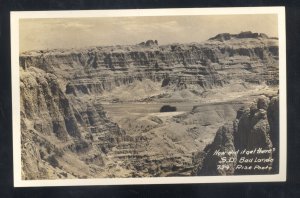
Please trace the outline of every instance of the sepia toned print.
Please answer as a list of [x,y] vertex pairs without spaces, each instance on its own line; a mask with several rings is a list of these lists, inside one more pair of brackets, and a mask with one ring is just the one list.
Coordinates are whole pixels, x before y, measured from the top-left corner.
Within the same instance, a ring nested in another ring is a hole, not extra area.
[[19,135],[19,154],[18,175],[22,181],[45,181],[49,182],[67,179],[77,181],[95,179],[109,179],[113,181],[126,177],[134,184],[135,179],[156,178],[175,178],[187,182],[186,178],[245,176],[249,175],[266,176],[282,176],[285,145],[280,137],[285,137],[285,131],[280,130],[281,102],[284,91],[281,85],[285,79],[280,77],[282,50],[281,38],[279,32],[279,17],[277,13],[201,15],[189,14],[188,9],[185,15],[178,15],[134,16],[135,12],[131,10],[132,16],[78,17],[20,18],[18,22],[18,41],[19,117],[19,132],[14,131],[14,136]]

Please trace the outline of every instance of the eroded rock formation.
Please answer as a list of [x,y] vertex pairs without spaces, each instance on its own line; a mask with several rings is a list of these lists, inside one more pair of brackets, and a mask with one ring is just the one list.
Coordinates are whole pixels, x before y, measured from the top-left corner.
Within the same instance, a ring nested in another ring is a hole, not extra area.
[[[152,115],[141,117],[124,114],[124,119],[113,122],[104,109],[102,102],[115,103],[129,102],[182,101],[197,100],[211,98],[209,90],[227,85],[243,90],[247,88],[247,83],[255,85],[265,84],[278,86],[278,41],[265,35],[248,32],[235,35],[223,34],[202,43],[159,45],[157,40],[151,40],[130,46],[113,46],[63,50],[59,49],[27,52],[20,55],[20,82],[22,149],[22,175],[25,179],[116,177],[168,176],[189,175],[194,166],[191,153],[204,148],[218,127],[233,119],[237,110],[244,102],[238,101],[208,105],[197,105],[189,112],[166,112],[179,114],[159,117]],[[251,148],[258,145],[269,147],[272,141],[273,146],[278,145],[277,128],[278,100],[272,99],[259,101],[257,107],[240,112],[237,123],[233,126],[227,125],[219,129],[214,143],[207,147],[200,156],[209,156],[214,148],[231,149]],[[218,172],[213,169],[215,161],[211,161],[207,158],[197,173],[204,169],[206,174],[234,174],[232,169],[226,172]],[[258,135],[261,142],[255,142]],[[273,153],[275,159],[279,154]]]
[[[247,32],[243,32],[237,35],[223,34],[219,35],[203,43],[159,45],[157,41],[150,40],[142,44],[130,46],[122,46],[100,47],[76,50],[58,50],[36,51],[24,53],[20,56],[20,64],[23,69],[35,67],[69,80],[65,88],[67,94],[97,94],[109,91],[122,85],[127,85],[137,81],[142,81],[146,79],[159,83],[163,87],[169,87],[179,89],[183,89],[196,86],[200,90],[220,86],[233,80],[242,80],[246,82],[257,83],[265,82],[268,84],[278,84],[278,50],[278,39],[270,38],[262,34]],[[227,39],[218,39],[223,37]]]
[[[217,133],[213,142],[207,146],[204,150],[195,156],[195,162],[198,164],[196,170],[194,170],[194,175],[233,175],[256,174],[263,174],[278,173],[279,169],[279,158],[278,154],[279,146],[279,100],[278,96],[271,97],[271,103],[269,98],[265,96],[262,96],[247,109],[240,109],[237,114],[236,120],[232,123],[229,123],[219,128]],[[250,151],[256,151],[252,154],[243,153],[243,150]],[[216,155],[216,151],[221,152],[225,152],[225,155]],[[272,152],[261,153],[257,151],[259,149]],[[221,157],[226,157],[227,160],[232,159],[223,163]],[[257,159],[268,159],[265,161],[260,163]],[[223,165],[227,168],[218,168],[217,165]],[[258,167],[268,167],[265,169],[261,169]],[[249,162],[245,161],[250,158]]]
[[[59,160],[66,151],[77,155],[81,153],[86,155],[78,158],[88,162],[104,163],[101,156],[106,150],[110,150],[123,137],[124,133],[117,125],[108,119],[101,105],[92,103],[88,101],[83,102],[77,98],[67,97],[60,87],[56,76],[45,72],[37,68],[32,67],[25,70],[21,69],[20,89],[21,97],[21,119],[22,141],[22,155],[23,177],[26,179],[38,179],[62,177],[67,177],[63,175],[72,176],[61,169],[67,168],[62,165],[68,166],[68,164]],[[93,151],[96,147],[98,151]]]

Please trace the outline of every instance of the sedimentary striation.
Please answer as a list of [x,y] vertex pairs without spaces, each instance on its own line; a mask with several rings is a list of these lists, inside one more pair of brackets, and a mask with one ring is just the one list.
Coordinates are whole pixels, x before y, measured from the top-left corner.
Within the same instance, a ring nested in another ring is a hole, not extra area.
[[21,69],[20,94],[21,92],[21,119],[22,141],[22,152],[23,172],[26,179],[51,177],[51,175],[47,175],[48,166],[58,169],[57,171],[53,171],[54,177],[59,176],[68,175],[60,169],[69,169],[62,165],[68,165],[68,161],[60,163],[59,158],[63,159],[64,152],[72,154],[79,155],[78,159],[84,162],[93,162],[102,164],[102,158],[100,154],[105,151],[116,145],[120,138],[124,137],[124,131],[118,127],[118,125],[112,122],[107,118],[102,106],[88,101],[82,101],[78,98],[67,96],[60,88],[57,77],[51,73],[47,73],[37,68],[32,67],[25,70]]
[[[234,119],[237,111],[255,97],[257,87],[265,86],[264,91],[271,87],[277,91],[278,81],[278,40],[267,35],[248,32],[237,34],[220,34],[202,43],[159,45],[158,41],[152,40],[129,46],[104,46],[81,49],[67,49],[43,50],[26,52],[20,55],[20,81],[22,152],[22,175],[24,179],[75,178],[108,177],[128,177],[190,175],[195,166],[193,154],[204,148],[213,138],[218,128],[226,122]],[[226,150],[227,142],[224,146],[222,141],[229,141],[230,147],[235,148],[256,144],[270,146],[269,142],[276,144],[278,129],[274,126],[278,121],[276,106],[279,102],[272,98],[270,102],[259,102],[257,109],[243,112],[239,120],[241,132],[231,134],[235,126],[223,127],[218,130],[215,142]],[[178,112],[131,114],[125,111],[116,116],[109,116],[103,104],[134,102],[136,103],[181,102],[190,103],[195,102],[194,108],[188,111]],[[214,162],[205,162],[201,170]],[[264,133],[271,134],[269,138],[263,140]],[[205,150],[205,155],[210,155],[208,146]],[[246,132],[247,142],[243,139],[245,135],[238,135]],[[264,142],[256,143],[257,136]],[[230,94],[232,90],[237,91],[238,95]],[[223,136],[229,138],[219,140]],[[254,90],[251,96],[249,90]],[[218,95],[224,93],[226,97]],[[206,170],[213,174],[213,170]],[[231,136],[235,136],[234,142]]]
[[[211,144],[207,145],[205,149],[197,154],[194,160],[197,161],[198,165],[194,172],[195,175],[228,175],[263,174],[278,173],[279,169],[279,155],[278,151],[279,141],[278,137],[279,133],[279,100],[278,96],[270,97],[270,98],[263,95],[258,98],[249,108],[239,110],[236,119],[231,123],[227,123],[219,128],[213,141]],[[256,151],[252,154],[247,154],[242,152],[243,150],[250,151]],[[220,163],[222,157],[226,157],[228,161],[224,163]],[[214,153],[217,151],[227,153],[221,156]],[[218,168],[218,165],[226,165],[226,168]],[[272,151],[264,153],[257,151],[258,149],[262,151]],[[276,123],[273,119],[277,119]]]
[[[223,34],[217,36],[205,42],[201,43],[161,45],[148,41],[144,44],[129,46],[96,47],[92,48],[76,50],[58,50],[36,51],[25,53],[20,56],[20,64],[23,69],[34,67],[38,68],[50,73],[54,73],[59,78],[63,78],[67,80],[63,88],[67,94],[100,94],[106,91],[110,91],[122,85],[128,85],[136,81],[142,81],[146,79],[159,83],[161,87],[184,88],[191,86],[197,86],[198,90],[220,86],[232,80],[242,80],[246,82],[259,83],[263,81],[269,84],[278,84],[278,40],[274,38],[268,38],[267,36],[249,32],[244,32],[234,36],[229,34],[229,38]],[[228,39],[220,39],[220,37],[225,37]]]

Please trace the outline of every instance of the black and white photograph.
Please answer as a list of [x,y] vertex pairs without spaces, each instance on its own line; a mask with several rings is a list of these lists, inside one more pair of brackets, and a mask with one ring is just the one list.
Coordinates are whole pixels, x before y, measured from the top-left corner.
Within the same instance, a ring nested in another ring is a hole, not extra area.
[[285,181],[286,167],[286,104],[285,17],[283,7],[250,8],[173,9],[73,11],[11,12],[13,120],[14,167],[14,186],[110,185],[121,184],[205,183],[224,182],[241,182],[245,179],[250,182],[271,181]]

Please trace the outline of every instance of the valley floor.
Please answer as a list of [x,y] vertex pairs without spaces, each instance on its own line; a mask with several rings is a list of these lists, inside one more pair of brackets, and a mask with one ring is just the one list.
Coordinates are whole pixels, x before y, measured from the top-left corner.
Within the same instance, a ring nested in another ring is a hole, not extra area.
[[[176,102],[172,101],[168,104],[166,98],[155,99],[150,102],[138,102],[126,101],[114,103],[107,103],[103,105],[108,117],[119,125],[126,133],[129,136],[142,139],[142,141],[126,141],[122,143],[123,145],[112,149],[108,154],[108,160],[111,164],[109,166],[113,167],[117,161],[119,173],[115,172],[116,176],[120,177],[129,176],[143,177],[148,176],[171,176],[190,175],[193,168],[193,155],[198,151],[203,150],[206,145],[212,142],[219,127],[226,123],[234,120],[237,112],[241,107],[248,106],[260,95],[272,96],[277,94],[278,88],[265,85],[248,85],[246,90],[241,84],[222,87],[218,87],[207,92],[205,97],[181,99]],[[177,112],[160,112],[160,108],[167,104],[177,108]],[[123,175],[124,170],[131,170]]]

